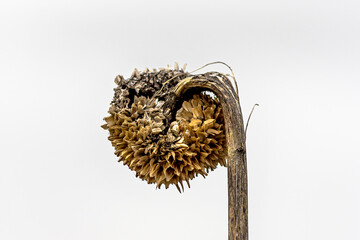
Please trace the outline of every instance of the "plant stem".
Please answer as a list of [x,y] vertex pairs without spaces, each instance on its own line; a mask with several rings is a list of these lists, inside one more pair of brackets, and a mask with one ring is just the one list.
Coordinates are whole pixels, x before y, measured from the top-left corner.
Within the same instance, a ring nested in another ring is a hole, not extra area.
[[203,75],[198,75],[191,79],[185,79],[179,82],[175,89],[175,94],[181,98],[189,89],[198,91],[209,90],[215,93],[219,99],[224,111],[225,125],[227,141],[228,159],[228,240],[248,240],[248,206],[247,183],[247,172],[245,136],[242,112],[232,85],[230,81],[224,77],[220,78]]

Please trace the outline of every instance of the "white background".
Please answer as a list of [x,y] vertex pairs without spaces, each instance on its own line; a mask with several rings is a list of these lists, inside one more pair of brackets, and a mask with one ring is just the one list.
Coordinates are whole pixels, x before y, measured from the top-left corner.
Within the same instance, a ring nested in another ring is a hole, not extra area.
[[[209,62],[220,60],[232,66],[237,77],[244,116],[246,119],[253,104],[259,103],[250,123],[247,140],[249,185],[249,224],[251,240],[360,240],[360,110],[360,2],[356,0],[321,0],[183,1],[2,1],[0,8],[0,240],[140,240],[227,239],[227,193],[226,168],[219,168],[205,179],[199,178],[191,182],[192,187],[180,195],[175,188],[158,190],[136,178],[135,174],[119,163],[107,138],[108,133],[100,128],[113,95],[114,79],[118,73],[128,78],[134,68],[163,67],[176,61],[181,64],[188,63],[188,70],[193,70]],[[206,69],[227,72],[223,66],[213,66]]]

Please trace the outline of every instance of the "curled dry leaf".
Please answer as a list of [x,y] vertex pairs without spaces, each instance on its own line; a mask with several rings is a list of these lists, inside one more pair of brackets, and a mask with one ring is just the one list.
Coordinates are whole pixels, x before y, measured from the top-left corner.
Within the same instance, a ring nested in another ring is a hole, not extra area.
[[121,76],[115,77],[115,82],[118,86],[114,90],[114,97],[108,112],[110,116],[104,118],[106,124],[101,126],[111,134],[108,138],[115,149],[115,154],[119,157],[119,161],[126,165],[132,170],[136,172],[136,176],[146,181],[150,184],[155,183],[159,189],[163,184],[167,188],[172,184],[176,186],[179,191],[183,190],[183,180],[190,188],[189,181],[199,175],[205,176],[219,165],[226,166],[226,139],[223,112],[220,104],[216,98],[214,99],[202,92],[182,99],[177,98],[173,92],[174,86],[183,79],[190,77],[196,77],[184,71],[185,67],[180,70],[176,62],[174,70],[164,68],[158,70],[139,72],[136,68],[129,79],[125,79]]

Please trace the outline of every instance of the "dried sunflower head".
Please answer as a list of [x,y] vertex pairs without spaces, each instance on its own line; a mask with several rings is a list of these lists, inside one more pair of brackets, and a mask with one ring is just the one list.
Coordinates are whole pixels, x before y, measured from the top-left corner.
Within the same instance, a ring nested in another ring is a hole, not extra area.
[[191,75],[176,65],[174,69],[147,70],[140,72],[136,69],[129,79],[125,79],[121,76],[116,77],[115,82],[118,86],[114,89],[115,93],[108,112],[110,116],[103,118],[107,122],[102,127],[110,132],[109,139],[114,147],[120,162],[136,172],[136,176],[150,183],[155,183],[159,189],[163,184],[167,188],[173,183],[181,193],[184,180],[189,186],[189,181],[200,174],[205,177],[210,170],[214,170],[218,165],[226,166],[226,141],[223,112],[220,104],[217,99],[211,97],[203,92],[199,94],[194,94],[182,99],[176,97],[172,90],[177,83]]

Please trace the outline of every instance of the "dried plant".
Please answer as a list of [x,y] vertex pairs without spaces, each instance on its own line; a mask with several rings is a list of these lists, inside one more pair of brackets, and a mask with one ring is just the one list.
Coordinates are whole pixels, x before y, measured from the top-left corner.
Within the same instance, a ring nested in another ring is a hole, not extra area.
[[[120,162],[136,172],[136,176],[150,183],[155,183],[159,189],[163,184],[167,188],[173,183],[179,191],[184,190],[183,181],[190,187],[189,180],[199,175],[205,176],[219,165],[226,166],[226,141],[223,110],[217,98],[212,98],[204,92],[194,94],[190,92],[181,98],[177,97],[174,91],[175,86],[182,80],[189,80],[201,77],[204,75],[192,75],[185,71],[185,67],[181,70],[176,63],[174,69],[167,68],[148,70],[139,72],[136,68],[130,78],[125,79],[120,75],[116,77],[115,82],[118,86],[114,89],[115,93],[109,111],[110,116],[103,118],[107,122],[102,127],[110,132],[109,139],[114,147]],[[206,73],[212,77],[223,77],[223,75],[216,73]]]
[[[209,171],[213,170],[219,165],[227,165],[228,179],[228,240],[248,240],[248,208],[247,183],[246,137],[235,76],[230,66],[222,62],[213,62],[205,65],[196,71],[213,64],[222,64],[228,67],[232,74],[234,86],[226,75],[216,72],[210,72],[194,75],[185,71],[185,66],[181,70],[176,63],[174,69],[146,70],[140,73],[136,68],[130,78],[126,79],[118,75],[115,80],[116,85],[114,97],[109,110],[110,116],[105,118],[106,123],[102,127],[110,132],[109,138],[120,161],[136,172],[137,176],[149,183],[155,183],[159,189],[163,184],[167,188],[173,183],[181,193],[184,189],[183,184],[184,180],[189,186],[189,180],[199,175],[206,176]],[[212,91],[218,97],[212,98],[203,92]]]

